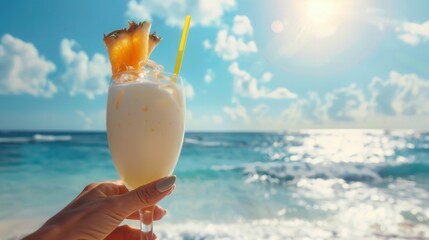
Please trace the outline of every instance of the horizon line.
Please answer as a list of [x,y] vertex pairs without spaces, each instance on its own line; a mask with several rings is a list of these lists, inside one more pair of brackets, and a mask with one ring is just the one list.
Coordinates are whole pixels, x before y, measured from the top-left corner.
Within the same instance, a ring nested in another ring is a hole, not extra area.
[[[429,128],[427,129],[398,128],[383,129],[381,128],[303,128],[299,129],[294,129],[272,130],[189,130],[184,133],[280,133],[285,132],[308,131],[331,131],[329,130],[336,131],[408,131],[425,132],[429,132]],[[104,133],[108,130],[96,130],[80,129],[82,130],[74,129],[0,129],[0,133],[13,132],[67,132],[74,133],[72,132],[81,133]]]

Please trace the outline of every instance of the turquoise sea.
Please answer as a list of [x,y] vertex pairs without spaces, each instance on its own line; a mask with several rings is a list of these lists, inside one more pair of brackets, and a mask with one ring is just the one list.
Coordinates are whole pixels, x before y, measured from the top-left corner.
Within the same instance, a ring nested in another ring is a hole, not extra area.
[[[273,133],[187,133],[179,162],[175,171],[178,179],[176,192],[160,203],[169,211],[165,219],[155,224],[155,230],[161,239],[355,239],[429,239],[429,132],[373,130],[305,130]],[[0,137],[0,239],[16,239],[33,230],[70,201],[90,182],[117,179],[104,132],[24,132],[2,131]]]

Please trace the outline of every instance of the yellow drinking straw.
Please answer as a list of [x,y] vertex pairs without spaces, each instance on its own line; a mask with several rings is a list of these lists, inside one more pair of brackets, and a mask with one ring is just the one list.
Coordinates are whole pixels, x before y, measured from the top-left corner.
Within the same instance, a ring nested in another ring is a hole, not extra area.
[[183,29],[180,43],[177,57],[175,66],[174,73],[176,77],[173,78],[173,81],[176,81],[180,71],[183,57],[184,51],[186,45],[187,37],[191,19],[191,16],[187,15],[185,19],[185,21]]

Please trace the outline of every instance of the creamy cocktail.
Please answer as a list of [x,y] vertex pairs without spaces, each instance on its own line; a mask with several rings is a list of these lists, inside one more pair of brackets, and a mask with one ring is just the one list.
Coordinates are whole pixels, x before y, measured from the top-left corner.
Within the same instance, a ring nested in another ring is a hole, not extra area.
[[144,73],[135,80],[122,83],[117,81],[112,83],[109,89],[107,108],[107,128],[109,145],[114,163],[121,178],[130,190],[140,186],[169,175],[173,172],[182,145],[184,132],[185,100],[180,82],[173,82],[168,75],[161,73],[156,77]]
[[[107,48],[112,69],[112,81],[109,88],[107,106],[107,130],[109,147],[116,168],[122,180],[129,190],[139,187],[172,174],[177,162],[183,142],[185,114],[186,107],[182,81],[179,74],[187,33],[190,23],[190,17],[187,15],[173,75],[165,73],[163,67],[149,60],[151,53],[161,40],[155,33],[150,34],[151,22],[136,23],[130,20],[128,28],[116,30],[104,36],[103,40]],[[142,235],[141,239],[152,239],[152,220],[153,206],[140,210],[140,215]]]

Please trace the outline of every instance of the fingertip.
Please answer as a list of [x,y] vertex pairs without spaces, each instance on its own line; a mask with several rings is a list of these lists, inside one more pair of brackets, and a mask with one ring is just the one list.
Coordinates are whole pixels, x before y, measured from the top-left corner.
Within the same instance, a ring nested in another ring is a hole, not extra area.
[[156,205],[154,209],[153,218],[156,221],[160,220],[165,216],[167,211],[161,207],[157,205]]
[[169,191],[167,195],[167,196],[171,194],[176,188],[176,185],[174,184]]
[[155,186],[158,191],[158,192],[162,193],[167,191],[173,187],[176,180],[176,176],[174,175],[163,178],[157,181]]
[[155,181],[135,189],[126,194],[121,198],[124,202],[128,202],[127,206],[127,214],[130,215],[134,212],[140,209],[152,206],[170,194],[176,187],[174,183],[176,179],[175,175],[164,178],[160,180]]

